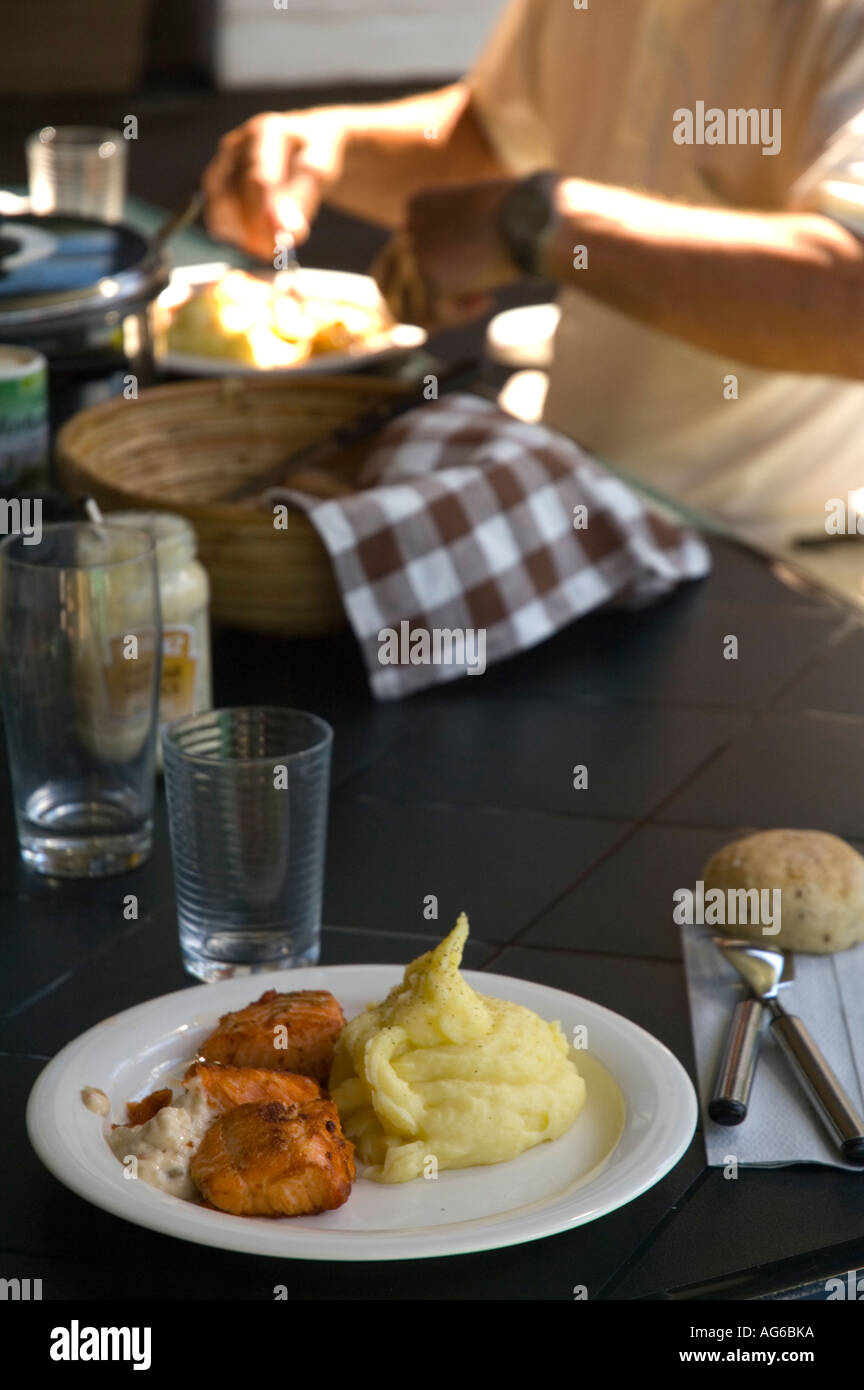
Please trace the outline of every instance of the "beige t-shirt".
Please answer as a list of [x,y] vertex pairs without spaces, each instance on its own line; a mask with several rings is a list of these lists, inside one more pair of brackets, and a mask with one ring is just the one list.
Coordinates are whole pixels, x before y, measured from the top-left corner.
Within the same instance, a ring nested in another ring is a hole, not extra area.
[[[520,174],[542,167],[699,206],[774,210],[809,208],[824,212],[864,235],[864,0],[591,0],[580,10],[569,0],[513,0],[467,81],[484,126],[503,163]],[[561,290],[562,313],[544,418],[594,453],[651,484],[764,540],[824,529],[826,501],[864,485],[864,384],[803,374],[768,372],[711,353],[642,325],[570,287]],[[759,143],[696,143],[719,129],[710,108],[766,111]],[[685,132],[681,109],[693,112],[694,143],[677,143],[674,131]]]

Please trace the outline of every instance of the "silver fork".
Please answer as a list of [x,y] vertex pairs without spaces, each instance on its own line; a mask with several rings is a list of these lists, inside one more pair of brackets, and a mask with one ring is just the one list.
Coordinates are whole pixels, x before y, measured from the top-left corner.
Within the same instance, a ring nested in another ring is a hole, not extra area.
[[277,245],[281,258],[284,263],[276,272],[273,283],[274,291],[280,294],[291,294],[297,297],[299,293],[297,286],[297,277],[300,267],[295,241],[291,233],[286,230],[280,233]]

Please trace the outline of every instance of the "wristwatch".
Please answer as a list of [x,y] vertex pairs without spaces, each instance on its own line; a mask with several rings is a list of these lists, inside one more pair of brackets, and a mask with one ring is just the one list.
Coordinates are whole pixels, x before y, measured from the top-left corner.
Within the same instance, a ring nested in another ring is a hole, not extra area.
[[553,171],[540,171],[518,182],[499,210],[499,229],[514,262],[526,275],[535,276],[542,274],[542,257],[556,221],[555,193],[560,177]]

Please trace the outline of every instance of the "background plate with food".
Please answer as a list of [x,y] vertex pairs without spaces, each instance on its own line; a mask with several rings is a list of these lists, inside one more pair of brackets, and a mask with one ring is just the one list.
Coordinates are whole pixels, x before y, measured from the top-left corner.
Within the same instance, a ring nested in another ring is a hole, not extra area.
[[595,1003],[529,981],[478,972],[464,971],[464,979],[482,994],[522,1004],[547,1020],[558,1020],[566,1036],[585,1028],[588,1046],[572,1054],[587,1085],[587,1102],[574,1124],[561,1137],[503,1163],[440,1172],[437,1177],[390,1185],[359,1179],[344,1206],[315,1216],[275,1220],[216,1212],[128,1178],[105,1141],[111,1126],[81,1103],[81,1090],[93,1085],[107,1092],[113,1120],[122,1119],[127,1101],[157,1090],[166,1078],[181,1073],[224,1012],[241,1008],[262,989],[331,990],[349,1020],[403,979],[399,966],[331,966],[233,979],[166,995],[103,1021],[66,1047],[41,1073],[28,1102],[27,1129],[37,1154],[61,1182],[99,1207],[147,1228],[205,1245],[270,1256],[342,1261],[407,1259],[458,1254],[514,1245],[574,1228],[617,1209],[654,1185],[682,1157],[694,1133],[697,1111],[694,1090],[681,1064],[662,1044],[634,1024]]
[[348,370],[415,349],[426,341],[426,332],[418,326],[394,322],[372,278],[354,273],[307,268],[266,276],[216,263],[176,269],[158,302],[161,350],[159,356],[162,369],[185,375],[214,376],[287,371],[309,373]]

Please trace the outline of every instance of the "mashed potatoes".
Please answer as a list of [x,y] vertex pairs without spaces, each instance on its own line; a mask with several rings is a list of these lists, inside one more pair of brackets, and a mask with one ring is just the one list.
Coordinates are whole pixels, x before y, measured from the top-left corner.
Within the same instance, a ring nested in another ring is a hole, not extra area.
[[371,1167],[363,1176],[384,1182],[404,1182],[439,1169],[491,1164],[509,1160],[541,1142],[559,1137],[574,1121],[585,1102],[585,1084],[569,1055],[568,1043],[558,1024],[546,1022],[523,1006],[478,995],[464,980],[459,969],[469,926],[463,913],[449,937],[407,967],[404,979],[381,1004],[371,1005],[342,1029],[329,1085],[347,1136],[355,1143],[360,1160]]

